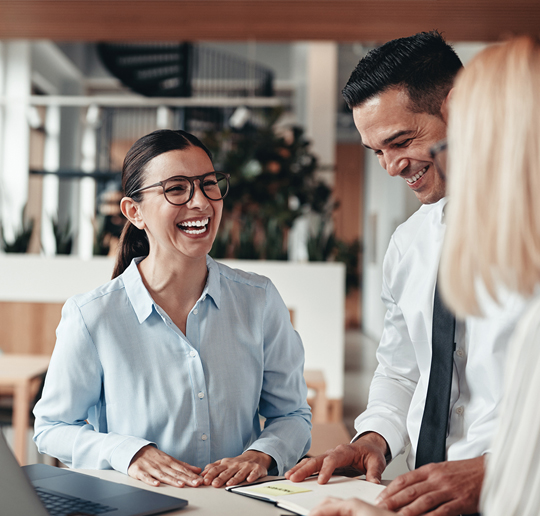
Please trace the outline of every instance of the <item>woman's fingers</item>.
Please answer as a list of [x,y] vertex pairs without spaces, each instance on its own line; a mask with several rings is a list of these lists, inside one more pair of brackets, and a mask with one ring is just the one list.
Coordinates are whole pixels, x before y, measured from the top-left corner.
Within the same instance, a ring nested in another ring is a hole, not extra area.
[[150,485],[156,486],[162,483],[178,487],[183,487],[187,485],[194,487],[201,485],[203,480],[199,474],[201,469],[177,460],[163,452],[152,446],[143,447],[134,457],[128,469],[128,474],[134,478],[141,480]]
[[267,474],[267,469],[248,454],[244,454],[237,457],[222,459],[206,466],[202,473],[205,485],[211,485],[215,487],[220,487],[224,485],[236,485],[246,480],[252,482]]
[[221,474],[228,469],[227,464],[221,461],[217,461],[217,462],[206,466],[205,470],[201,473],[204,479],[204,485],[209,485]]
[[223,459],[207,465],[202,472],[199,468],[177,460],[154,447],[149,445],[141,449],[134,457],[128,469],[128,474],[133,477],[153,486],[157,486],[161,483],[178,487],[190,486],[197,487],[203,484],[215,487],[221,487],[225,485],[236,485],[246,480],[252,482],[267,474],[267,464],[271,463],[272,458],[262,452],[250,451],[236,457]]
[[245,467],[232,476],[230,478],[227,482],[227,486],[236,485],[244,481],[253,482],[258,479],[266,475],[267,471],[259,465],[249,465],[249,467]]

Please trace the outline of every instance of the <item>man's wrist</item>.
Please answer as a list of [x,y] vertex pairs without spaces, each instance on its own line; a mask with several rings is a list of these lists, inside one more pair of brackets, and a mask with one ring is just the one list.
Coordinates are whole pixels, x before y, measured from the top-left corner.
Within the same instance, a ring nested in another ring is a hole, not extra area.
[[360,440],[364,443],[368,443],[375,446],[380,449],[381,452],[384,456],[387,463],[391,461],[392,457],[390,449],[386,439],[378,433],[373,431],[369,431],[359,435],[351,444],[358,443]]

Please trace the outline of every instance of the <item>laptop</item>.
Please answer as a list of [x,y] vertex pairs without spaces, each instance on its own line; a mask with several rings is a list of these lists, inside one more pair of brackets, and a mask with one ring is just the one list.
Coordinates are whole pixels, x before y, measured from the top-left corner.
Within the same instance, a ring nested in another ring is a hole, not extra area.
[[185,500],[160,494],[147,490],[104,480],[91,476],[61,468],[40,464],[20,467],[8,446],[0,430],[0,502],[2,514],[13,516],[85,516],[90,515],[119,516],[140,516],[153,515],[181,509],[189,503]]

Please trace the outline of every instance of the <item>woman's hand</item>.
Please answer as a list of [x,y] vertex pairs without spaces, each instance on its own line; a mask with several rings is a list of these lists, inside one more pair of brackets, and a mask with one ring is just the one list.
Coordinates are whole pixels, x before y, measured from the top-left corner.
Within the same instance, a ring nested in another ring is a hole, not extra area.
[[197,487],[202,484],[203,480],[200,474],[201,468],[192,466],[186,463],[177,460],[151,445],[147,445],[139,450],[132,460],[128,469],[128,475],[134,478],[142,481],[152,486],[158,486],[162,483],[177,487],[183,487],[186,485],[193,487]]
[[266,476],[269,468],[272,462],[272,457],[262,452],[253,450],[245,451],[242,455],[232,458],[225,458],[207,465],[204,469],[201,474],[204,479],[204,484],[216,487],[236,485],[244,481],[253,482],[259,478]]

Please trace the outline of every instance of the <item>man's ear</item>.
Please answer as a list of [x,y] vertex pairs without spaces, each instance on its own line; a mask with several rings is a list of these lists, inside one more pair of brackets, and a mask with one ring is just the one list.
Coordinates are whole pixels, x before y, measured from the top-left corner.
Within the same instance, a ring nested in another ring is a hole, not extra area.
[[452,88],[448,93],[443,102],[441,106],[441,114],[443,119],[446,124],[448,123],[449,110],[449,106],[451,101],[451,98],[453,94],[454,88]]
[[135,226],[142,231],[145,227],[145,224],[142,215],[139,204],[135,202],[132,198],[128,197],[123,197],[120,202],[120,208],[124,216]]

